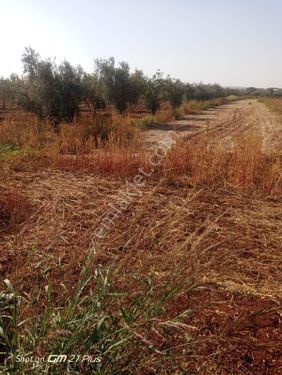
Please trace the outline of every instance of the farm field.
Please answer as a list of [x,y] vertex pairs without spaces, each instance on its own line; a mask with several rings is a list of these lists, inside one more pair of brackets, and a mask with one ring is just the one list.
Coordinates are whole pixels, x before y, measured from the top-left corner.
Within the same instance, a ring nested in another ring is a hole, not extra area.
[[263,144],[263,151],[270,152],[280,150],[282,139],[280,121],[277,121],[277,116],[268,110],[266,106],[254,99],[237,100],[235,103],[224,104],[219,107],[210,107],[205,111],[197,113],[185,115],[182,120],[169,122],[163,126],[157,124],[147,131],[145,135],[145,147],[155,147],[165,135],[166,131],[178,131],[181,137],[188,138],[197,134],[203,134],[222,139],[226,144],[239,134],[246,131],[252,130],[259,132],[261,136]]
[[[133,134],[134,148],[118,146],[115,139],[111,147],[70,153],[69,146],[74,139],[54,151],[50,146],[47,151],[27,147],[17,133],[18,146],[12,150],[3,145],[0,154],[0,273],[7,281],[2,290],[1,300],[6,316],[3,349],[20,354],[29,353],[41,357],[54,353],[89,355],[101,358],[101,362],[55,363],[40,362],[34,371],[29,363],[17,362],[12,356],[8,365],[0,367],[2,374],[16,373],[85,374],[162,374],[279,375],[282,370],[281,320],[282,308],[281,270],[282,218],[282,164],[281,99],[244,99],[185,114],[178,119],[150,123]],[[3,132],[5,121],[0,124],[0,135],[15,136]]]
[[282,375],[282,79],[281,70],[282,0],[259,1],[130,0],[32,1],[10,0],[1,2],[0,117],[0,375]]

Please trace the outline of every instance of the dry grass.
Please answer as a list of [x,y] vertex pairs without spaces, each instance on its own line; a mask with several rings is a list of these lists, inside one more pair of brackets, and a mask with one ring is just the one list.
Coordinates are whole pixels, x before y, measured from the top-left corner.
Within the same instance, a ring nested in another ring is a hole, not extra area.
[[[236,374],[238,364],[242,374],[260,374],[266,360],[270,362],[274,372],[279,366],[279,358],[275,353],[279,351],[281,328],[279,324],[279,310],[269,311],[281,307],[281,269],[279,252],[281,248],[281,200],[255,196],[231,189],[221,188],[214,189],[176,185],[163,179],[158,182],[149,181],[141,197],[136,198],[116,221],[105,238],[96,244],[96,253],[91,264],[91,273],[98,264],[112,268],[110,279],[110,292],[124,294],[117,300],[107,296],[105,312],[117,314],[121,307],[128,312],[135,308],[133,302],[144,299],[143,309],[158,309],[151,317],[141,312],[130,329],[132,336],[124,347],[126,358],[115,359],[115,367],[123,374],[127,358],[135,358],[131,363],[130,372],[139,374],[154,373],[166,373],[160,368],[168,368],[175,371],[180,368],[187,372],[196,371],[201,375],[212,369],[219,374]],[[24,291],[35,298],[48,282],[57,305],[62,305],[71,294],[89,250],[93,245],[93,235],[110,203],[115,204],[120,191],[126,190],[126,182],[118,179],[105,179],[94,177],[51,171],[11,173],[8,184],[14,185],[16,178],[30,183],[25,188],[25,194],[41,209],[38,217],[22,227],[17,239],[10,236],[6,237],[3,249],[9,261],[3,259],[2,269],[19,291]],[[28,305],[24,315],[42,311],[42,301]],[[170,289],[175,290],[168,299],[155,306],[161,299],[162,294]],[[125,323],[121,318],[118,324],[121,330]],[[42,350],[51,350],[42,343]]]
[[155,172],[149,177],[153,180],[164,179],[175,186],[182,185],[194,187],[207,187],[214,189],[221,187],[234,189],[245,192],[260,194],[267,196],[280,196],[282,184],[282,158],[279,153],[268,155],[262,152],[262,141],[259,134],[255,131],[249,131],[238,134],[229,145],[214,137],[210,138],[203,134],[197,135],[185,140],[179,140],[158,167],[152,168],[149,161],[150,154],[143,152],[141,148],[117,146],[116,142],[109,142],[106,147],[86,155],[82,154],[76,156],[56,154],[52,154],[50,161],[54,168],[70,172],[76,172],[107,176],[136,176],[140,167],[148,173]]
[[165,110],[161,110],[159,111],[154,115],[147,114],[141,118],[130,118],[130,122],[133,126],[138,128],[145,129],[149,126],[153,124],[159,124],[166,123],[170,121],[175,120],[176,116],[181,111],[174,111],[171,109],[167,109]]
[[35,118],[31,116],[27,117],[20,114],[12,119],[8,119],[1,123],[0,124],[0,143],[7,144],[23,148],[30,149],[28,148],[37,149],[42,148],[45,144],[50,143],[55,141],[55,134],[50,124],[46,123],[42,123],[38,122]]
[[50,123],[38,120],[33,116],[27,116],[20,113],[12,119],[7,119],[0,124],[0,143],[11,145],[34,150],[47,150],[49,154],[54,153],[78,155],[90,153],[92,150],[103,147],[110,142],[122,147],[127,147],[133,143],[135,148],[137,147],[140,131],[130,125],[131,121],[129,118],[116,115],[111,117],[98,114],[94,117],[90,117],[86,119],[69,124],[62,124],[59,131],[53,128]]
[[239,134],[233,141],[231,147],[214,137],[211,139],[205,135],[194,136],[190,139],[176,144],[171,151],[165,163],[163,172],[169,180],[178,180],[192,186],[208,186],[211,188],[217,187],[234,188],[240,191],[244,191],[268,194],[281,194],[282,180],[282,159],[280,154],[268,156],[262,152],[262,143],[259,134],[255,131],[249,131]]
[[[105,359],[100,374],[154,374],[277,375],[281,368],[281,310],[282,306],[281,271],[281,203],[282,195],[281,172],[281,154],[265,155],[262,151],[260,134],[253,131],[236,136],[228,147],[214,136],[209,138],[204,134],[176,143],[160,166],[146,180],[140,194],[131,195],[130,202],[116,218],[102,240],[94,236],[111,206],[119,207],[121,192],[126,192],[140,166],[147,172],[150,168],[148,157],[138,145],[138,137],[129,139],[126,120],[124,128],[99,149],[75,148],[70,157],[68,147],[81,133],[60,135],[68,138],[62,148],[45,148],[45,155],[19,157],[12,162],[2,161],[0,173],[1,180],[9,190],[21,190],[25,198],[38,208],[37,213],[19,224],[17,235],[8,231],[1,239],[1,273],[9,278],[19,293],[26,293],[26,302],[20,306],[20,319],[30,317],[31,321],[20,325],[20,337],[28,337],[37,313],[42,322],[33,332],[32,344],[23,342],[23,349],[42,354],[61,349],[83,353],[88,350],[101,352]],[[91,250],[92,256],[88,265],[89,279],[73,316],[66,307],[71,306],[70,300],[75,294],[74,286],[79,282],[81,270]],[[99,310],[92,310],[95,299],[102,289],[96,277],[98,267],[110,270],[102,284],[108,288],[99,301]],[[70,370],[74,373],[86,374],[96,369],[78,365]],[[48,370],[57,375],[66,370],[63,364]],[[50,287],[52,298],[43,291],[46,285]]]
[[4,230],[10,230],[27,219],[32,211],[32,206],[28,200],[24,197],[23,197],[21,193],[3,188],[0,194],[0,233]]
[[195,100],[187,101],[183,103],[180,109],[185,115],[187,115],[195,113],[206,110],[210,107],[221,106],[219,105],[227,104],[230,100],[232,101],[235,99],[231,98],[233,99],[228,100],[227,98],[214,98],[216,99],[206,100],[201,101]]
[[282,99],[280,98],[265,98],[261,100],[267,105],[269,109],[281,116],[282,116]]

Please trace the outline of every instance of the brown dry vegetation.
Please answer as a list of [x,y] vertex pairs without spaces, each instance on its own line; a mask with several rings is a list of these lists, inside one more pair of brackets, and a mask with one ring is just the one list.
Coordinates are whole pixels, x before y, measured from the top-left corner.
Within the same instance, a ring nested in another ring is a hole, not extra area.
[[[46,333],[30,350],[37,355],[49,354],[58,342],[70,333],[54,323],[58,307],[66,306],[80,277],[81,270],[91,250],[92,256],[89,264],[89,275],[94,275],[98,268],[109,269],[109,292],[102,300],[103,316],[114,316],[104,335],[111,333],[111,343],[117,346],[104,353],[101,374],[163,374],[278,375],[282,372],[281,349],[281,299],[282,179],[282,156],[280,152],[263,153],[260,129],[255,129],[232,136],[233,147],[226,149],[216,134],[208,137],[205,133],[186,139],[180,139],[162,162],[145,181],[141,194],[135,195],[131,202],[116,220],[104,238],[97,240],[94,235],[111,203],[116,206],[122,191],[126,191],[140,167],[149,172],[148,154],[142,150],[140,130],[132,129],[125,120],[121,132],[113,130],[107,143],[84,143],[80,125],[74,126],[68,131],[64,127],[59,138],[47,127],[31,136],[28,130],[20,131],[16,123],[1,126],[0,139],[6,136],[5,143],[12,139],[20,146],[30,146],[31,151],[1,161],[1,187],[9,191],[20,191],[22,195],[14,195],[8,206],[11,213],[15,207],[24,215],[13,229],[1,234],[0,271],[4,278],[8,278],[20,294],[26,293],[26,302],[21,304],[20,320],[42,314],[49,302],[44,291],[46,284],[51,288],[54,316],[49,316]],[[79,365],[69,373],[78,374],[91,373],[89,368]],[[94,277],[84,291],[85,296],[99,284]],[[82,340],[72,347],[79,353],[87,351]],[[66,371],[63,365],[48,370],[53,374]],[[0,202],[4,202],[5,194],[1,190]],[[22,205],[23,197],[31,206]],[[44,133],[44,143],[37,138]],[[23,328],[23,333],[27,334],[29,328]],[[122,343],[118,332],[123,332]],[[7,211],[1,207],[0,215]],[[96,323],[90,323],[93,331]],[[20,369],[24,375],[28,369]]]
[[7,230],[11,230],[15,226],[26,220],[32,210],[32,206],[20,193],[12,191],[7,190],[6,191],[4,187],[0,195],[0,231]]

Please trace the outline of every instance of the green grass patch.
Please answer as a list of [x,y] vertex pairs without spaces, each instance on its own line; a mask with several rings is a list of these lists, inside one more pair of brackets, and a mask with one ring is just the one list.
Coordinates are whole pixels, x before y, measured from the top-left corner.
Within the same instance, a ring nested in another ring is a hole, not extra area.
[[145,129],[149,126],[153,124],[155,122],[154,118],[155,117],[151,115],[147,115],[142,118],[138,119],[132,119],[131,124],[132,122],[132,125],[138,128]]
[[[53,301],[53,292],[51,286],[46,286],[35,299],[27,294],[18,295],[8,279],[4,281],[6,288],[0,294],[0,355],[0,373],[24,375],[29,374],[46,374],[59,375],[64,373],[75,374],[98,374],[103,375],[132,373],[127,371],[129,364],[127,358],[144,355],[144,351],[155,352],[162,356],[169,355],[166,351],[160,352],[147,340],[137,333],[152,325],[157,317],[161,316],[165,310],[167,301],[180,291],[181,287],[165,288],[156,300],[153,292],[154,286],[150,278],[146,279],[147,286],[145,292],[130,299],[124,304],[125,293],[112,291],[110,281],[111,275],[110,268],[97,267],[94,272],[90,267],[94,259],[90,256],[81,271],[80,278],[72,294],[65,305],[59,306]],[[27,319],[22,317],[22,313],[27,305],[41,304],[44,300],[44,307],[41,313]],[[47,359],[50,355],[60,354],[77,360],[55,363]],[[32,363],[17,359],[29,357],[38,352],[40,357],[45,357],[44,361],[36,363],[34,368]],[[186,311],[180,317],[176,316],[174,322],[182,321],[186,315]],[[92,361],[80,360],[91,354]],[[115,313],[111,312],[109,306],[115,306]],[[63,290],[67,288],[62,284]],[[94,357],[99,359],[95,361]]]
[[25,151],[13,145],[5,144],[1,144],[0,142],[0,160],[3,160],[18,156],[23,154]]

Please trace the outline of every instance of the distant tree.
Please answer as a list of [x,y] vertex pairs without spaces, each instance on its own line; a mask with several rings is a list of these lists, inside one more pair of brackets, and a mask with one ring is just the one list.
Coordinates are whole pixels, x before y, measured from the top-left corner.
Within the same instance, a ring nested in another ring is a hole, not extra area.
[[0,99],[2,102],[2,108],[5,109],[6,107],[6,102],[8,98],[9,94],[9,83],[7,79],[1,78],[0,79]]
[[6,107],[6,103],[8,102],[15,103],[15,98],[17,94],[20,80],[18,76],[14,74],[13,74],[8,78],[0,78],[0,99],[2,102],[2,108],[5,109]]
[[102,83],[97,74],[93,73],[94,74],[84,74],[84,76],[82,80],[83,96],[84,99],[93,112],[95,114],[98,109],[105,109],[106,105],[105,99],[104,96]]
[[185,101],[186,100],[191,100],[195,99],[195,85],[189,84],[190,83],[185,83],[184,94]]
[[25,47],[24,54],[23,52],[22,59],[23,67],[23,71],[28,77],[30,81],[35,81],[37,68],[40,61],[40,55],[34,50],[30,47]]
[[249,87],[245,90],[245,94],[248,96],[261,96],[259,95],[263,96],[262,92],[258,92],[260,91],[255,87]]
[[154,115],[160,108],[162,99],[163,99],[164,95],[164,87],[165,89],[164,81],[161,74],[158,71],[152,78],[147,80],[146,85],[144,92],[143,98],[147,109]]
[[55,77],[59,84],[59,92],[57,93],[59,100],[60,105],[59,109],[58,116],[59,121],[65,121],[69,122],[73,120],[74,116],[79,113],[79,106],[81,102],[83,94],[82,83],[82,79],[84,72],[80,66],[74,68],[69,62],[65,61],[57,67],[57,70],[55,66]]
[[223,97],[225,94],[224,90],[220,85],[216,84],[209,84],[211,85],[206,85],[206,87],[208,99]]
[[169,101],[171,105],[174,109],[180,106],[182,102],[185,92],[185,84],[178,79],[176,80],[169,77],[165,80],[165,89],[164,87],[165,93],[165,98]]
[[131,77],[130,77],[133,88],[133,92],[135,97],[133,105],[137,103],[143,96],[146,89],[147,83],[147,77],[145,77],[143,71],[141,70],[135,70],[131,75]]
[[26,48],[22,58],[24,66],[24,77],[18,94],[16,98],[17,102],[25,111],[29,111],[34,113],[41,119],[49,119],[55,126],[64,121],[69,122],[73,120],[75,114],[79,114],[79,106],[82,96],[82,80],[83,72],[80,67],[74,68],[69,62],[65,61],[58,66],[49,59],[43,61],[38,54],[30,48]]
[[115,61],[112,57],[107,60],[96,60],[96,72],[103,85],[103,90],[105,98],[108,104],[112,104],[119,113],[124,114],[128,110],[130,106],[137,103],[139,98],[141,94],[139,85],[134,76],[131,75],[129,65],[125,62],[121,62],[117,68],[115,65]]

